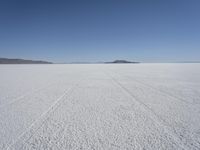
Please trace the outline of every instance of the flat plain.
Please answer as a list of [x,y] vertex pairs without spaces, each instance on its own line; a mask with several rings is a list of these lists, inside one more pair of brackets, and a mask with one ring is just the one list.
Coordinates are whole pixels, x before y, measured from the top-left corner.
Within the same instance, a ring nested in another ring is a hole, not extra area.
[[37,65],[0,65],[0,149],[4,150],[11,149],[21,150],[32,149],[93,149],[97,150],[102,149],[131,149],[150,149],[154,150],[161,149],[188,149],[200,150],[200,64],[196,63],[151,63],[142,63],[140,64],[67,64]]

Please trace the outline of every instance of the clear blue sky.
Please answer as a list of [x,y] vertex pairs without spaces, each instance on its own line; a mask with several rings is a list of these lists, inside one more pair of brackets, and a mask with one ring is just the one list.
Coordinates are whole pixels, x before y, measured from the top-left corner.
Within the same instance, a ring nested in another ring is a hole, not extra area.
[[149,62],[188,61],[200,61],[200,0],[52,0],[0,0],[0,57],[38,59],[47,60],[57,62],[86,61],[108,61],[116,59],[123,59]]

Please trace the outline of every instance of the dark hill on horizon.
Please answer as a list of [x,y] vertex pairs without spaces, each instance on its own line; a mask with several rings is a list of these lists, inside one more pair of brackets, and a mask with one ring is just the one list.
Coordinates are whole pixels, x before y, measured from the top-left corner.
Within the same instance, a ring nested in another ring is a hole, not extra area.
[[32,60],[18,59],[3,58],[0,58],[0,64],[52,64],[52,62],[37,60]]
[[112,62],[104,62],[107,63],[138,63],[140,62],[135,62],[124,60],[116,60]]

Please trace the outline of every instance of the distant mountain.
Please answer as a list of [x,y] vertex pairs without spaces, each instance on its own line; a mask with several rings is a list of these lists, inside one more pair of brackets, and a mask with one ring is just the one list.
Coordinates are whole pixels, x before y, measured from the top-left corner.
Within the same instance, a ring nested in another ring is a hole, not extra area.
[[14,59],[4,58],[0,58],[0,64],[52,64],[52,62],[43,61],[37,60],[32,60],[18,59]]
[[138,63],[140,62],[135,62],[124,60],[116,60],[112,62],[105,62],[108,63]]

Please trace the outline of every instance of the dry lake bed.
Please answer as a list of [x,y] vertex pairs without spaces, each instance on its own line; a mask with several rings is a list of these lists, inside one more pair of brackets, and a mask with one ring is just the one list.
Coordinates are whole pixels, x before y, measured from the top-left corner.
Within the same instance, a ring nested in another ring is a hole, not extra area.
[[118,149],[122,150],[129,149],[163,150],[170,149],[176,150],[181,149],[192,150],[200,150],[200,64],[190,63],[163,63],[151,64],[71,64],[61,65],[57,64],[47,65],[0,65],[0,150],[14,149],[18,150],[35,149],[50,149],[54,150],[71,149],[90,149],[97,150]]

